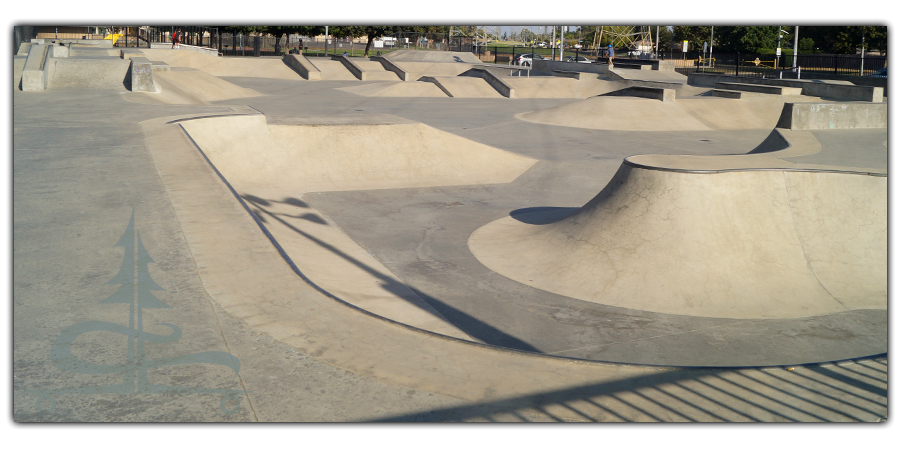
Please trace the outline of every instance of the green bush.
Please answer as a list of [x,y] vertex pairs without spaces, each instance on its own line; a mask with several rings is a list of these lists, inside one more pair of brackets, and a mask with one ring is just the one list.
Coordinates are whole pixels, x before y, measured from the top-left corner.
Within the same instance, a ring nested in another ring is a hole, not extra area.
[[[760,48],[756,50],[755,54],[766,55],[775,55],[777,50],[769,48]],[[793,48],[782,48],[782,56],[787,55],[793,55]]]

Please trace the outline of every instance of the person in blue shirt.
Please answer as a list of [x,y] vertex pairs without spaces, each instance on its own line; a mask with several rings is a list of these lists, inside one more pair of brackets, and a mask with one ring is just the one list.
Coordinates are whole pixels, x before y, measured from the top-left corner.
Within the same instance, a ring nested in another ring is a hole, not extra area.
[[610,68],[613,67],[614,51],[613,46],[610,44],[607,49],[606,54],[605,52],[607,59],[608,57],[608,64]]

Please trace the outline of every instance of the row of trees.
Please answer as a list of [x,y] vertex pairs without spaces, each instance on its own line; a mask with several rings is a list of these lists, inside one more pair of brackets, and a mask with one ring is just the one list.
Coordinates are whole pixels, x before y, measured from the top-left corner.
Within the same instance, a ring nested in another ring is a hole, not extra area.
[[[866,50],[879,50],[883,56],[887,51],[887,26],[799,26],[798,52],[804,54],[824,53],[829,54],[855,54],[862,44],[864,35]],[[778,45],[779,28],[784,30],[781,43],[782,48],[793,48],[794,26],[715,26],[713,32],[714,50],[723,52],[774,53]],[[710,41],[711,26],[675,26],[671,29],[667,26],[648,26],[655,43],[659,43],[659,49],[681,48],[681,43],[686,39],[689,43],[689,51],[702,51],[703,43]],[[594,39],[599,30],[599,26],[580,26],[577,33],[588,46],[594,43]],[[617,45],[610,34],[604,34],[600,39],[598,45],[603,48],[609,44]],[[606,31],[629,30],[627,26],[605,26]],[[640,27],[632,27],[636,31]]]
[[[829,54],[854,54],[862,47],[864,35],[866,50],[879,50],[883,56],[887,51],[887,26],[799,26],[798,52],[802,54],[824,53]],[[784,30],[781,44],[783,48],[792,48],[794,41],[794,26],[715,26],[713,30],[714,50],[725,52],[746,52],[773,53],[778,44],[779,28]],[[687,39],[691,51],[701,50],[704,42],[710,41],[711,26],[675,26],[672,35],[673,41],[676,45]]]
[[[337,38],[366,38],[367,42],[364,54],[367,56],[375,38],[386,36],[401,32],[409,32],[427,34],[446,34],[450,32],[450,26],[328,26],[328,35]],[[220,33],[240,33],[245,35],[254,34],[275,36],[280,41],[286,35],[295,35],[313,37],[325,34],[325,26],[218,26]],[[471,26],[453,26],[454,34],[462,36],[478,36],[479,28]]]

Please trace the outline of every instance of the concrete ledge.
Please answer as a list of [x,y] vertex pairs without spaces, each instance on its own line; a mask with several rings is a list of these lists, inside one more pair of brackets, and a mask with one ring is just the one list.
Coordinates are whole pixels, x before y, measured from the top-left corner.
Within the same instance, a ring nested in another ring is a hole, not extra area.
[[27,56],[30,49],[32,45],[32,43],[28,42],[24,42],[20,44],[20,45],[16,55],[19,56]]
[[[649,70],[642,68],[642,70],[673,71],[675,70],[675,61],[671,61],[650,59],[641,59],[619,58],[618,57],[614,59],[614,65],[625,64],[636,64],[642,66],[650,66]],[[622,67],[626,69],[631,67]]]
[[332,60],[337,60],[341,62],[352,74],[362,81],[366,81],[365,71],[355,63],[348,57],[342,56],[331,56]]
[[282,57],[283,62],[305,79],[316,81],[321,80],[321,71],[305,56],[301,54],[287,54]]
[[473,68],[461,74],[465,76],[473,76],[482,78],[503,96],[509,98],[515,98],[515,90],[504,81],[486,69],[482,68]]
[[682,83],[677,83],[663,82],[644,80],[638,80],[631,79],[627,80],[622,80],[626,82],[626,87],[643,87],[652,88],[669,89],[674,90],[676,94],[682,91],[686,86]]
[[714,89],[711,96],[736,99],[759,98],[760,97],[772,97],[773,94],[762,93],[756,92],[745,92],[737,90],[719,89]]
[[120,52],[120,57],[125,60],[131,59],[133,57],[141,57],[143,56],[143,52],[138,50],[130,49],[122,49]]
[[886,103],[786,103],[777,125],[778,128],[797,130],[854,129],[883,128],[887,127],[887,116],[888,112]]
[[821,83],[801,80],[775,79],[768,79],[728,76],[729,75],[695,73],[688,76],[688,84],[694,86],[713,87],[720,82],[741,83],[802,88],[802,94],[812,96],[844,100],[879,103],[883,102],[884,92],[882,87]]
[[101,48],[113,48],[112,40],[98,39],[40,39],[36,38],[31,40],[32,43],[43,44],[74,44],[78,46]]
[[553,70],[552,72],[555,76],[571,78],[578,80],[597,79],[597,73],[583,72],[571,71],[563,70]]
[[888,91],[887,87],[888,83],[888,78],[866,77],[854,76],[847,79],[856,85],[862,86],[866,86],[879,87],[883,88],[883,97],[888,97]]
[[802,92],[802,88],[797,87],[775,86],[760,84],[736,83],[720,82],[715,85],[715,89],[720,89],[770,94],[783,95],[800,95]]
[[151,63],[146,57],[140,56],[130,57],[131,63],[130,72],[131,88],[131,92],[155,92],[156,89],[153,78],[153,67]]
[[49,51],[49,45],[39,44],[33,44],[30,48],[28,56],[26,60],[22,76],[21,89],[27,92],[39,92],[44,91],[47,87],[48,82],[47,73],[47,62]]
[[672,89],[644,86],[630,86],[623,89],[604,94],[603,96],[628,96],[655,99],[665,102],[673,102],[676,97],[676,91]]
[[171,69],[170,68],[169,64],[163,61],[150,61],[152,69],[154,72],[159,71],[168,71]]
[[605,61],[601,62],[589,63],[565,62],[556,61],[534,60],[532,68],[535,74],[552,75],[553,70],[570,71],[600,74],[606,74],[608,66]]
[[60,44],[49,46],[49,52],[48,57],[65,58],[70,57],[70,50],[71,44],[66,44],[64,45]]
[[434,84],[440,89],[449,97],[454,97],[454,95],[435,78],[427,76],[424,76],[420,78],[419,77],[418,81],[429,82]]
[[[190,45],[180,44],[179,49],[215,56],[218,56],[219,54],[218,50],[213,48],[209,48]],[[172,44],[161,43],[159,44],[155,43],[151,43],[151,49],[155,48],[160,49],[170,49]]]
[[635,64],[618,62],[615,59],[613,63],[614,68],[628,69],[639,70],[652,70],[652,66],[644,64]]
[[395,73],[399,77],[401,81],[410,81],[409,73],[400,67],[388,58],[385,56],[370,56],[370,60],[376,61],[381,63],[386,69]]

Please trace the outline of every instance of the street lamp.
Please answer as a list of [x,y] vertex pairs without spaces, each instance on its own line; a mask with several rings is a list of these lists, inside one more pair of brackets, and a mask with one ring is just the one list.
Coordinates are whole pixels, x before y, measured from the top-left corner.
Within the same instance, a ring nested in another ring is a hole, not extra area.
[[783,34],[789,33],[788,31],[784,31],[779,25],[778,45],[776,51],[776,69],[779,65],[779,64],[781,53],[781,43],[783,36]]

